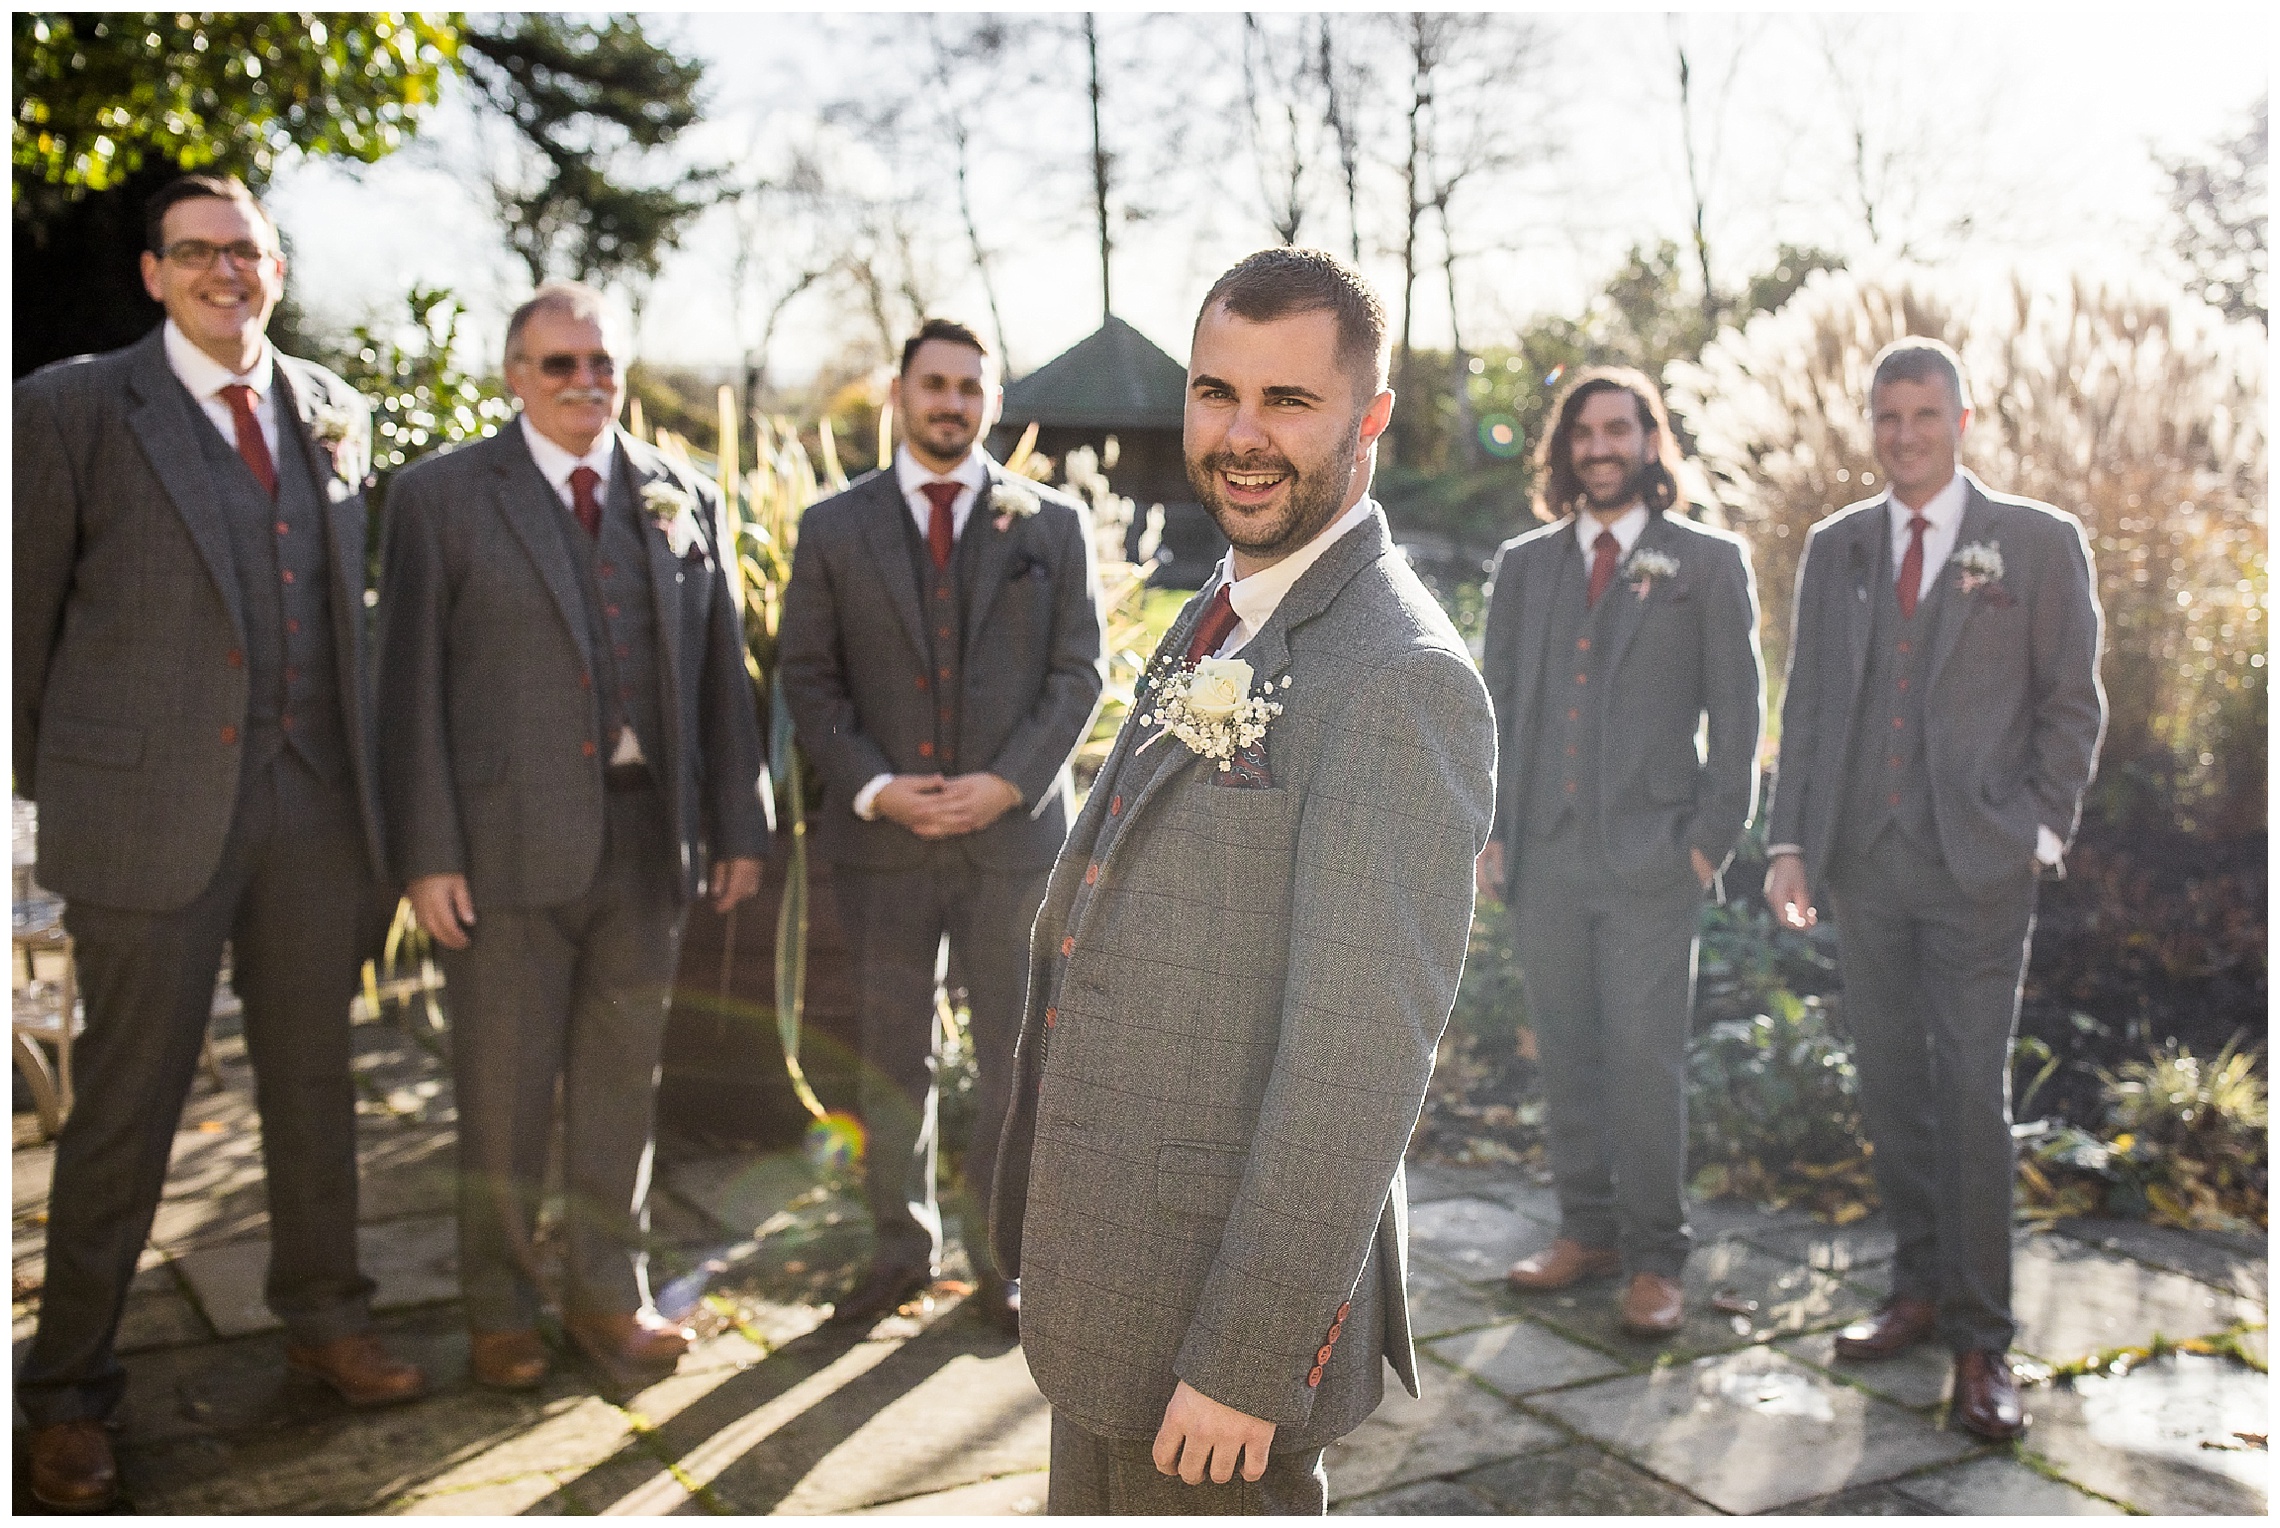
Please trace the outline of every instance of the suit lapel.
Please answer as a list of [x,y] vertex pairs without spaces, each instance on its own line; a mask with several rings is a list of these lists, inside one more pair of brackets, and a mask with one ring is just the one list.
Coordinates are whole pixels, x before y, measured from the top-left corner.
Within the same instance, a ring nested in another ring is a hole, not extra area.
[[496,438],[501,446],[494,469],[496,499],[510,528],[522,544],[578,648],[589,673],[594,665],[582,603],[576,589],[576,574],[559,523],[567,514],[530,455],[519,421],[503,427]]
[[863,532],[891,606],[902,625],[915,657],[924,665],[929,650],[924,637],[918,594],[910,570],[910,555],[901,517],[909,515],[891,464],[881,469],[862,487],[870,494],[864,510]]
[[[1926,684],[1927,692],[1937,684],[1946,662],[1961,637],[1963,629],[1981,602],[1978,597],[1964,595],[1954,586],[1947,567],[1943,565],[1938,577],[1948,585],[1942,593]],[[1969,484],[1954,551],[1992,538],[1994,512],[1975,482]],[[1955,560],[1951,550],[1949,564]]]
[[199,408],[165,361],[162,327],[139,344],[129,374],[130,426],[220,592],[242,647],[245,627],[239,587],[227,529],[219,508],[219,493],[208,468],[191,411]]
[[634,501],[631,506],[645,550],[659,640],[661,675],[665,681],[665,720],[669,736],[679,737],[677,712],[679,689],[674,679],[681,671],[681,606],[685,585],[681,563],[673,554],[665,532],[643,506],[641,496],[645,484],[672,479],[658,454],[620,429],[616,439],[626,465],[625,479]]
[[[1615,627],[1605,669],[1610,676],[1618,669],[1627,650],[1641,626],[1647,606],[1657,598],[1657,585],[1651,581],[1645,594],[1635,593],[1619,569],[1614,583],[1609,586],[1608,595],[1618,600],[1614,615]],[[1661,514],[1650,513],[1647,524],[1634,544],[1631,555],[1635,556],[1641,548],[1663,552],[1676,560],[1675,538],[1668,530]],[[1600,700],[1604,707],[1609,690],[1603,687]]]
[[1541,688],[1544,655],[1547,646],[1562,557],[1576,555],[1571,516],[1564,529],[1536,544],[1522,571],[1521,595],[1523,628],[1518,649],[1518,691],[1510,715],[1515,718],[1532,718],[1534,701]]
[[299,451],[317,488],[318,509],[325,521],[326,549],[331,566],[333,597],[331,603],[343,696],[356,694],[364,617],[364,517],[360,491],[353,490],[334,498],[332,488],[337,479],[329,451],[318,448],[307,430],[309,391],[316,385],[313,379],[301,379],[280,355],[273,371],[277,392],[280,445]]
[[1882,597],[1888,580],[1885,550],[1889,544],[1890,514],[1888,500],[1858,516],[1846,546],[1843,579],[1848,626],[1851,682],[1848,693],[1857,697],[1866,672],[1876,616],[1876,601]]
[[1009,523],[1004,531],[997,529],[995,516],[990,509],[990,495],[1003,478],[995,463],[989,463],[989,473],[969,514],[963,538],[979,538],[974,546],[972,580],[973,604],[967,613],[963,661],[969,666],[974,662],[987,619],[1003,591],[1019,531],[1017,522]]

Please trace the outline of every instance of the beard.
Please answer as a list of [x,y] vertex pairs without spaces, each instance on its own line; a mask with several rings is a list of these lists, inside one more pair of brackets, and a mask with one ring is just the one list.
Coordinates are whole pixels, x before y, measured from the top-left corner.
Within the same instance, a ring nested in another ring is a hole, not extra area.
[[[1341,512],[1351,480],[1350,470],[1344,470],[1358,437],[1358,417],[1344,449],[1303,469],[1274,451],[1244,455],[1220,451],[1185,460],[1190,482],[1220,531],[1244,556],[1266,562],[1277,561],[1316,537]],[[1223,472],[1288,473],[1288,488],[1279,510],[1247,510],[1234,505],[1220,491],[1219,474]]]
[[[1577,481],[1583,503],[1592,510],[1603,512],[1626,508],[1635,501],[1643,501],[1653,468],[1658,464],[1654,460],[1643,455],[1638,457],[1600,457],[1576,464]],[[1628,466],[1624,476],[1612,493],[1602,496],[1582,487],[1583,468],[1608,462],[1621,463]]]
[[979,420],[962,415],[941,414],[921,417],[906,423],[906,430],[929,455],[941,460],[956,461],[964,458],[980,434]]

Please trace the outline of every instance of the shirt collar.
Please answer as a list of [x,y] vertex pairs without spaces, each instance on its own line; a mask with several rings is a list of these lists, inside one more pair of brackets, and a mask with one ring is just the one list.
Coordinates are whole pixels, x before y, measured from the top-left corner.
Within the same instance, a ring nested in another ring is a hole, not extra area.
[[897,445],[894,455],[894,467],[899,491],[907,498],[916,495],[925,484],[938,481],[954,481],[966,488],[978,491],[988,483],[988,453],[977,444],[949,474],[937,474],[917,461],[906,445]]
[[1295,583],[1336,541],[1376,514],[1375,500],[1366,494],[1319,535],[1278,562],[1241,579],[1235,578],[1231,549],[1222,559],[1222,577],[1228,580],[1229,603],[1244,626],[1254,633],[1263,627]]
[[1912,514],[1920,512],[1929,523],[1930,532],[1952,535],[1959,527],[1969,493],[1969,484],[1961,468],[1919,511],[1911,511],[1894,495],[1888,492],[1887,499],[1893,533],[1897,537],[1906,535]]
[[170,317],[164,324],[163,345],[169,367],[194,398],[202,402],[216,396],[223,387],[237,382],[248,386],[257,397],[267,397],[273,378],[274,363],[272,349],[264,336],[256,363],[244,373],[234,373],[196,346]]
[[[1609,526],[1616,538],[1619,555],[1628,555],[1646,526],[1649,513],[1643,503],[1636,503]],[[1594,544],[1601,531],[1600,522],[1590,514],[1579,511],[1575,517],[1575,531],[1578,543],[1588,557]]]
[[559,492],[564,491],[573,472],[580,466],[590,467],[606,482],[610,475],[615,453],[615,428],[606,428],[585,456],[575,455],[543,435],[531,422],[526,412],[520,416],[519,422],[532,457],[546,481]]

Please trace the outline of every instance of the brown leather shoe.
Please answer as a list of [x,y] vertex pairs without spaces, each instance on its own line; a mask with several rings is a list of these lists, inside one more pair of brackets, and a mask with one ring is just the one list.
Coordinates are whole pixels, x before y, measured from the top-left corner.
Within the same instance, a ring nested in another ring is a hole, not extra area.
[[992,1274],[984,1274],[972,1299],[973,1307],[984,1323],[1005,1335],[1019,1337],[1020,1290],[1018,1280],[1007,1280]]
[[114,1456],[104,1423],[93,1419],[76,1419],[33,1429],[30,1435],[30,1488],[35,1498],[44,1505],[64,1511],[94,1511],[110,1507],[116,1498],[117,1478]]
[[933,1274],[924,1265],[899,1265],[875,1263],[870,1266],[851,1292],[835,1304],[829,1323],[839,1326],[871,1323],[895,1310],[933,1281]]
[[289,1369],[325,1382],[351,1407],[369,1407],[408,1401],[426,1393],[426,1379],[419,1367],[391,1356],[377,1338],[367,1332],[315,1345],[288,1344],[285,1355]]
[[1624,1293],[1620,1308],[1621,1325],[1627,1332],[1646,1337],[1666,1337],[1676,1332],[1682,1324],[1684,1312],[1683,1288],[1678,1281],[1651,1272],[1641,1272],[1634,1275]]
[[470,1333],[470,1372],[476,1383],[494,1389],[518,1390],[533,1388],[545,1378],[550,1366],[549,1356],[534,1329]]
[[691,1329],[668,1320],[650,1308],[630,1312],[582,1313],[566,1317],[565,1327],[574,1344],[587,1355],[606,1365],[636,1369],[670,1368],[686,1352],[695,1335]]
[[1838,1358],[1860,1361],[1873,1361],[1892,1357],[1930,1337],[1935,1330],[1937,1312],[1934,1303],[1911,1297],[1896,1297],[1888,1301],[1873,1316],[1847,1326],[1835,1337],[1834,1350]]
[[1969,1350],[1957,1356],[1950,1405],[1951,1416],[1970,1432],[1992,1441],[2007,1441],[2025,1432],[2031,1420],[2024,1410],[2015,1379],[2004,1354],[1985,1350]]
[[1532,1291],[1549,1291],[1565,1288],[1587,1278],[1611,1276],[1621,1271],[1620,1253],[1614,1248],[1593,1248],[1561,1236],[1548,1249],[1518,1260],[1508,1271],[1507,1278],[1516,1288]]

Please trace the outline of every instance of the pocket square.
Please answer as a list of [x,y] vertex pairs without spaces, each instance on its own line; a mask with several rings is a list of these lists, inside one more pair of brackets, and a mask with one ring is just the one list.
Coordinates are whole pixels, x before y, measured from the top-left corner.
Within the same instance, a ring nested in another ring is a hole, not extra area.
[[1274,782],[1268,767],[1264,739],[1235,752],[1226,769],[1214,767],[1210,773],[1212,784],[1222,787],[1241,789],[1272,789]]

